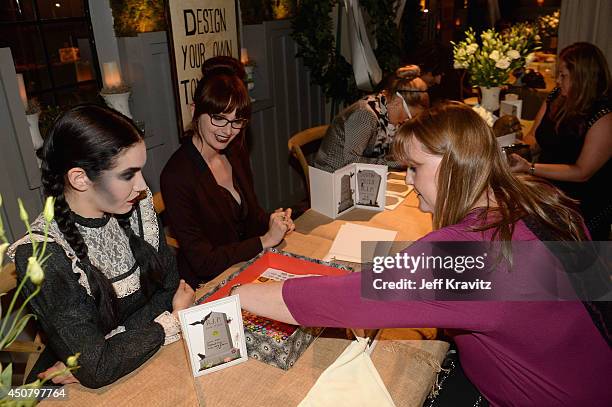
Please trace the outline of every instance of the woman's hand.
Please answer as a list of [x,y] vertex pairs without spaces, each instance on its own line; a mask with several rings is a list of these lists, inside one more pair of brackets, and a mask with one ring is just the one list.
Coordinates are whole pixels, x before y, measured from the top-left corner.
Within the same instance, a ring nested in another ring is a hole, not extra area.
[[264,249],[276,246],[281,242],[286,234],[289,233],[296,228],[291,219],[291,209],[284,210],[280,208],[270,215],[269,226],[268,232],[260,238]]
[[531,163],[519,155],[514,153],[512,153],[510,157],[511,158],[510,163],[510,170],[515,173],[524,173],[528,172],[531,167]]
[[193,303],[195,299],[195,293],[193,289],[182,279],[181,279],[178,287],[173,297],[172,303],[173,309],[172,314],[178,318],[178,311],[189,308]]
[[54,376],[53,375],[63,370],[67,369],[66,365],[62,362],[58,360],[53,366],[42,372],[38,374],[38,379],[44,380],[50,378],[53,383],[58,384],[64,385],[74,383],[79,383],[79,381],[71,372],[67,372],[63,374]]

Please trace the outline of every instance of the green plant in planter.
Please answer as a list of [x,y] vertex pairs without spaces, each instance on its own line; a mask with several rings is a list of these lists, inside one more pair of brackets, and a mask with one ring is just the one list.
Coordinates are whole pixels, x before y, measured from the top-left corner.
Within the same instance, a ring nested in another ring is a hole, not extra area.
[[121,37],[137,36],[138,33],[158,31],[166,30],[164,0],[109,0],[112,11],[114,22],[114,29],[116,36]]
[[[25,278],[20,281],[17,287],[6,313],[6,317],[2,318],[3,311],[0,307],[0,350],[5,349],[12,344],[23,330],[30,319],[35,316],[31,314],[23,315],[26,305],[40,292],[44,277],[44,264],[50,255],[46,254],[48,228],[54,217],[54,198],[46,198],[43,215],[45,220],[44,235],[41,243],[32,238],[33,253],[28,262]],[[0,406],[31,406],[38,403],[34,396],[28,399],[17,399],[13,397],[12,380],[12,365],[4,366],[0,365]],[[19,389],[36,389],[41,387],[48,381],[57,376],[63,375],[78,368],[77,361],[80,353],[66,360],[66,368],[57,371],[43,380],[38,380],[20,387]],[[37,288],[28,296],[12,318],[8,318],[12,313],[15,307],[17,298],[28,280]],[[4,261],[4,255],[9,245],[3,226],[2,218],[0,216],[0,267]],[[28,234],[32,237],[28,215],[20,199],[19,202],[20,218],[26,226]],[[2,205],[2,199],[0,195],[0,208]],[[18,391],[16,393],[23,394]]]

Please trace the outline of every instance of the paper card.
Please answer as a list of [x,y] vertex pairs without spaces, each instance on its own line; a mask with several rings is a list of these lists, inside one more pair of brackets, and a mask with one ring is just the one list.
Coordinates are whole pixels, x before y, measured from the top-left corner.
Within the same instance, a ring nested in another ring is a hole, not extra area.
[[370,164],[355,164],[356,170],[356,202],[355,207],[380,211],[384,210],[385,204],[386,187],[387,179],[387,167],[385,166]]
[[[342,225],[332,244],[330,251],[324,259],[328,261],[335,260],[347,261],[355,263],[371,262],[374,256],[386,256],[389,252],[397,233],[396,231],[382,229],[351,223],[347,223]],[[369,245],[366,253],[362,253],[362,242],[377,242],[377,245]]]
[[522,100],[505,100],[500,102],[500,117],[505,115],[509,115],[516,116],[520,121],[521,117],[522,111]]
[[335,218],[355,208],[361,208],[379,211],[384,210],[387,178],[387,167],[383,165],[365,164],[355,163],[346,166],[332,173],[327,172],[313,167],[309,167],[309,174],[311,205],[312,209],[331,218]]
[[248,360],[242,315],[238,296],[235,295],[179,311],[179,317],[184,339],[187,345],[189,359],[193,376],[196,377],[226,368],[244,362]]

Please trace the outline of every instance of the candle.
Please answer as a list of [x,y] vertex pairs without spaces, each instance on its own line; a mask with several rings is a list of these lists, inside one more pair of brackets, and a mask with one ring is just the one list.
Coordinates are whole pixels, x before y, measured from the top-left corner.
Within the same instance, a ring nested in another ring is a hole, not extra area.
[[17,81],[19,90],[19,94],[23,105],[26,110],[28,106],[28,102],[26,90],[24,82],[23,75],[21,74],[17,74]]
[[121,80],[121,76],[117,62],[113,61],[111,62],[107,62],[103,63],[103,82],[105,88],[115,88],[121,86],[122,82]]
[[241,48],[240,59],[240,60],[243,65],[247,65],[249,61],[248,52],[247,48]]

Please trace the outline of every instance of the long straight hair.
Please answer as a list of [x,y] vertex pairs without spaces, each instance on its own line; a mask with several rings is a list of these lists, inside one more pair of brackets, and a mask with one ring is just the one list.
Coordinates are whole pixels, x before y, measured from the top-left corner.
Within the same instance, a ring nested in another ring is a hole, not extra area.
[[[55,197],[55,219],[60,230],[82,264],[99,311],[102,328],[109,332],[117,326],[117,298],[116,293],[110,281],[89,259],[87,246],[75,222],[74,215],[67,203],[65,196],[67,185],[66,175],[71,168],[82,168],[90,180],[95,183],[103,172],[110,169],[115,165],[118,155],[135,144],[143,141],[143,136],[129,119],[116,111],[96,105],[80,105],[67,111],[56,120],[45,141],[42,150],[42,183],[45,195]],[[161,285],[162,270],[156,250],[132,230],[128,216],[118,216],[117,220],[129,239],[130,248],[140,269],[140,283],[146,297],[150,297],[155,289]]]
[[[414,138],[420,142],[428,153],[442,157],[437,176],[437,192],[433,218],[434,230],[461,222],[475,207],[482,196],[494,196],[496,205],[490,206],[491,198],[481,216],[482,226],[472,228],[477,231],[494,229],[493,239],[507,241],[511,240],[516,221],[528,216],[533,217],[535,221],[549,229],[558,240],[577,241],[587,240],[582,219],[576,209],[577,203],[546,182],[535,177],[520,177],[512,174],[498,145],[492,130],[481,117],[470,108],[458,102],[449,102],[430,109],[403,124],[398,130],[393,147],[394,157],[403,162],[410,163],[409,141]],[[510,253],[504,249],[504,255]]]
[[550,114],[558,130],[562,122],[567,119],[586,115],[597,98],[610,95],[611,78],[609,68],[605,57],[599,48],[591,43],[583,42],[577,42],[563,49],[560,54],[559,61],[565,63],[570,75],[570,88],[566,97],[560,96],[555,99]]

